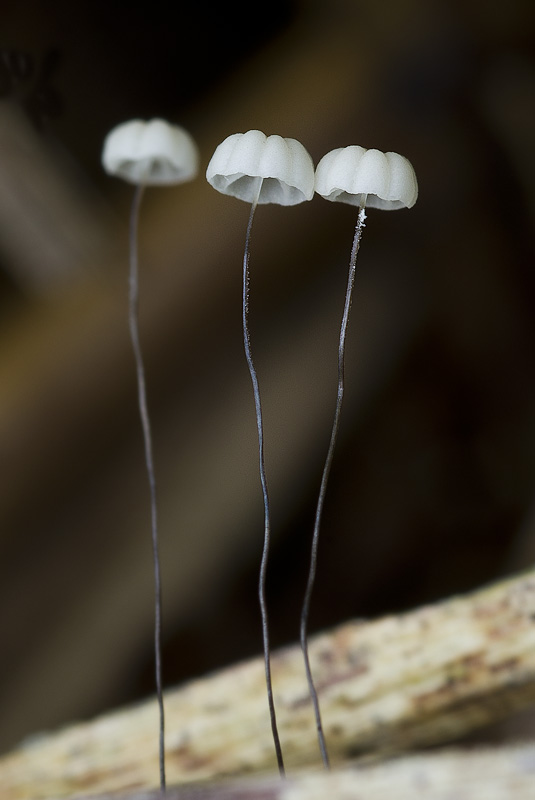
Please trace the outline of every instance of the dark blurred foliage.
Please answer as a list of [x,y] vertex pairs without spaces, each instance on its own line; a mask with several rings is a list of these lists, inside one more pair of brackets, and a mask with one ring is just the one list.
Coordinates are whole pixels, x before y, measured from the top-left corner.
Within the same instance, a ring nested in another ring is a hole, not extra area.
[[50,50],[44,54],[36,75],[34,60],[30,54],[15,50],[5,50],[0,52],[0,96],[5,99],[18,100],[37,129],[42,130],[47,123],[62,113],[62,102],[60,97],[53,87],[54,74],[59,66],[60,58],[58,50]]

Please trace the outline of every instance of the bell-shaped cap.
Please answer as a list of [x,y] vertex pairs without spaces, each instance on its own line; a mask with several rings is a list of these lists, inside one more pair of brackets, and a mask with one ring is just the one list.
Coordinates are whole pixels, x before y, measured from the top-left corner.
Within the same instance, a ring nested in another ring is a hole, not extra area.
[[417,200],[418,188],[416,176],[412,165],[405,157],[393,152],[384,153],[375,149],[366,149],[359,146],[350,146],[333,150],[326,154],[318,163],[315,180],[315,191],[328,200],[348,203],[360,207],[364,194],[366,207],[393,210],[412,207]]
[[198,149],[190,134],[180,126],[172,125],[161,119],[155,119],[148,121],[134,120],[120,124],[109,132],[104,143],[102,158],[103,168],[110,174],[115,175],[133,184],[150,185],[177,184],[191,180],[195,177],[198,171]]
[[258,130],[251,130],[245,133],[234,134],[226,138],[216,149],[208,165],[206,176],[209,183],[219,191],[251,203],[255,200],[261,178],[262,183],[258,200],[260,204],[275,203],[286,206],[293,205],[312,199],[314,192],[314,166],[310,155],[301,143],[292,138],[286,138],[276,135],[267,136]]

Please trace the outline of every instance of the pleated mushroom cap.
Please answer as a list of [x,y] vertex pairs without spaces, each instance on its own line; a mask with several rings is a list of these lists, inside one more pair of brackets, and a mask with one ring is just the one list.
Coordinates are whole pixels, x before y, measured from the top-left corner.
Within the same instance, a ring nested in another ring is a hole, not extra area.
[[172,125],[161,119],[154,119],[149,121],[135,120],[123,123],[111,130],[104,142],[102,161],[104,169],[110,174],[120,177],[129,183],[147,185],[179,184],[193,179],[198,171],[198,148],[189,133],[179,126]]
[[314,166],[310,155],[300,142],[294,139],[273,135],[268,136],[257,130],[251,130],[245,133],[234,134],[226,138],[216,149],[209,163],[206,174],[207,181],[217,190],[248,202],[253,202],[256,196],[259,178],[263,179],[258,204],[275,203],[286,206],[293,205],[312,199],[314,192]]
[[405,157],[393,152],[384,153],[375,149],[366,149],[359,146],[351,146],[336,149],[326,154],[320,161],[316,169],[315,184],[315,191],[326,199],[335,202],[343,202],[360,207],[363,195],[366,195],[366,207],[393,210],[412,207],[417,200],[418,188],[416,176],[412,165]]

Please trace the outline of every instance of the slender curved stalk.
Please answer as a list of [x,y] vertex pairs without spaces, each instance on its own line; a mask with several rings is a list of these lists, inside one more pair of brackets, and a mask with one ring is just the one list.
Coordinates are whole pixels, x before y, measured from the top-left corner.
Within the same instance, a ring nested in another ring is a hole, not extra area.
[[345,367],[345,346],[356,268],[356,263],[365,217],[365,195],[358,213],[351,253],[345,303],[340,332],[338,355],[338,386],[335,412],[328,451],[323,471],[315,518],[308,578],[301,614],[300,639],[310,696],[313,704],[319,747],[325,769],[331,768],[323,729],[318,697],[311,670],[309,657],[307,631],[311,600],[316,574],[320,527],[328,480],[331,468],[338,431],[345,385],[344,379]]
[[160,563],[158,541],[158,527],[155,478],[151,430],[146,394],[145,373],[139,337],[138,310],[139,302],[138,277],[138,259],[137,236],[139,217],[139,211],[145,186],[140,185],[136,188],[132,204],[130,220],[130,259],[129,282],[129,326],[136,368],[139,410],[144,440],[145,460],[150,492],[151,516],[151,530],[154,570],[155,621],[154,634],[155,669],[156,686],[159,711],[159,753],[160,789],[163,794],[166,788],[164,731],[165,727],[162,683],[161,654],[162,601]]
[[243,263],[243,298],[242,313],[244,348],[253,388],[259,448],[259,465],[264,507],[264,538],[258,588],[261,616],[266,684],[270,719],[279,772],[283,778],[285,773],[282,751],[277,727],[276,714],[273,696],[271,672],[271,662],[266,595],[266,576],[270,544],[270,518],[269,499],[264,459],[264,443],[263,420],[259,386],[257,375],[252,357],[248,319],[250,283],[249,265],[250,255],[250,237],[255,212],[262,185],[262,179],[258,178],[258,184],[256,194],[251,207],[246,235]]

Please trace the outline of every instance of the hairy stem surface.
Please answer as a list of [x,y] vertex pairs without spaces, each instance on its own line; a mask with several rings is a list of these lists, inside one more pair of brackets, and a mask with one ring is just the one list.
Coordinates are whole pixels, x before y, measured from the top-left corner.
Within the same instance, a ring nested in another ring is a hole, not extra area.
[[328,451],[323,470],[319,495],[316,509],[311,551],[308,579],[301,613],[300,638],[310,696],[313,704],[319,746],[324,766],[328,770],[330,765],[321,716],[318,696],[311,670],[308,648],[308,636],[307,632],[311,600],[316,575],[319,538],[321,521],[328,480],[331,469],[340,420],[345,384],[344,376],[345,370],[345,345],[356,270],[356,261],[365,220],[365,198],[359,210],[350,258],[349,271],[344,308],[340,332],[338,355],[338,386],[335,412]]

